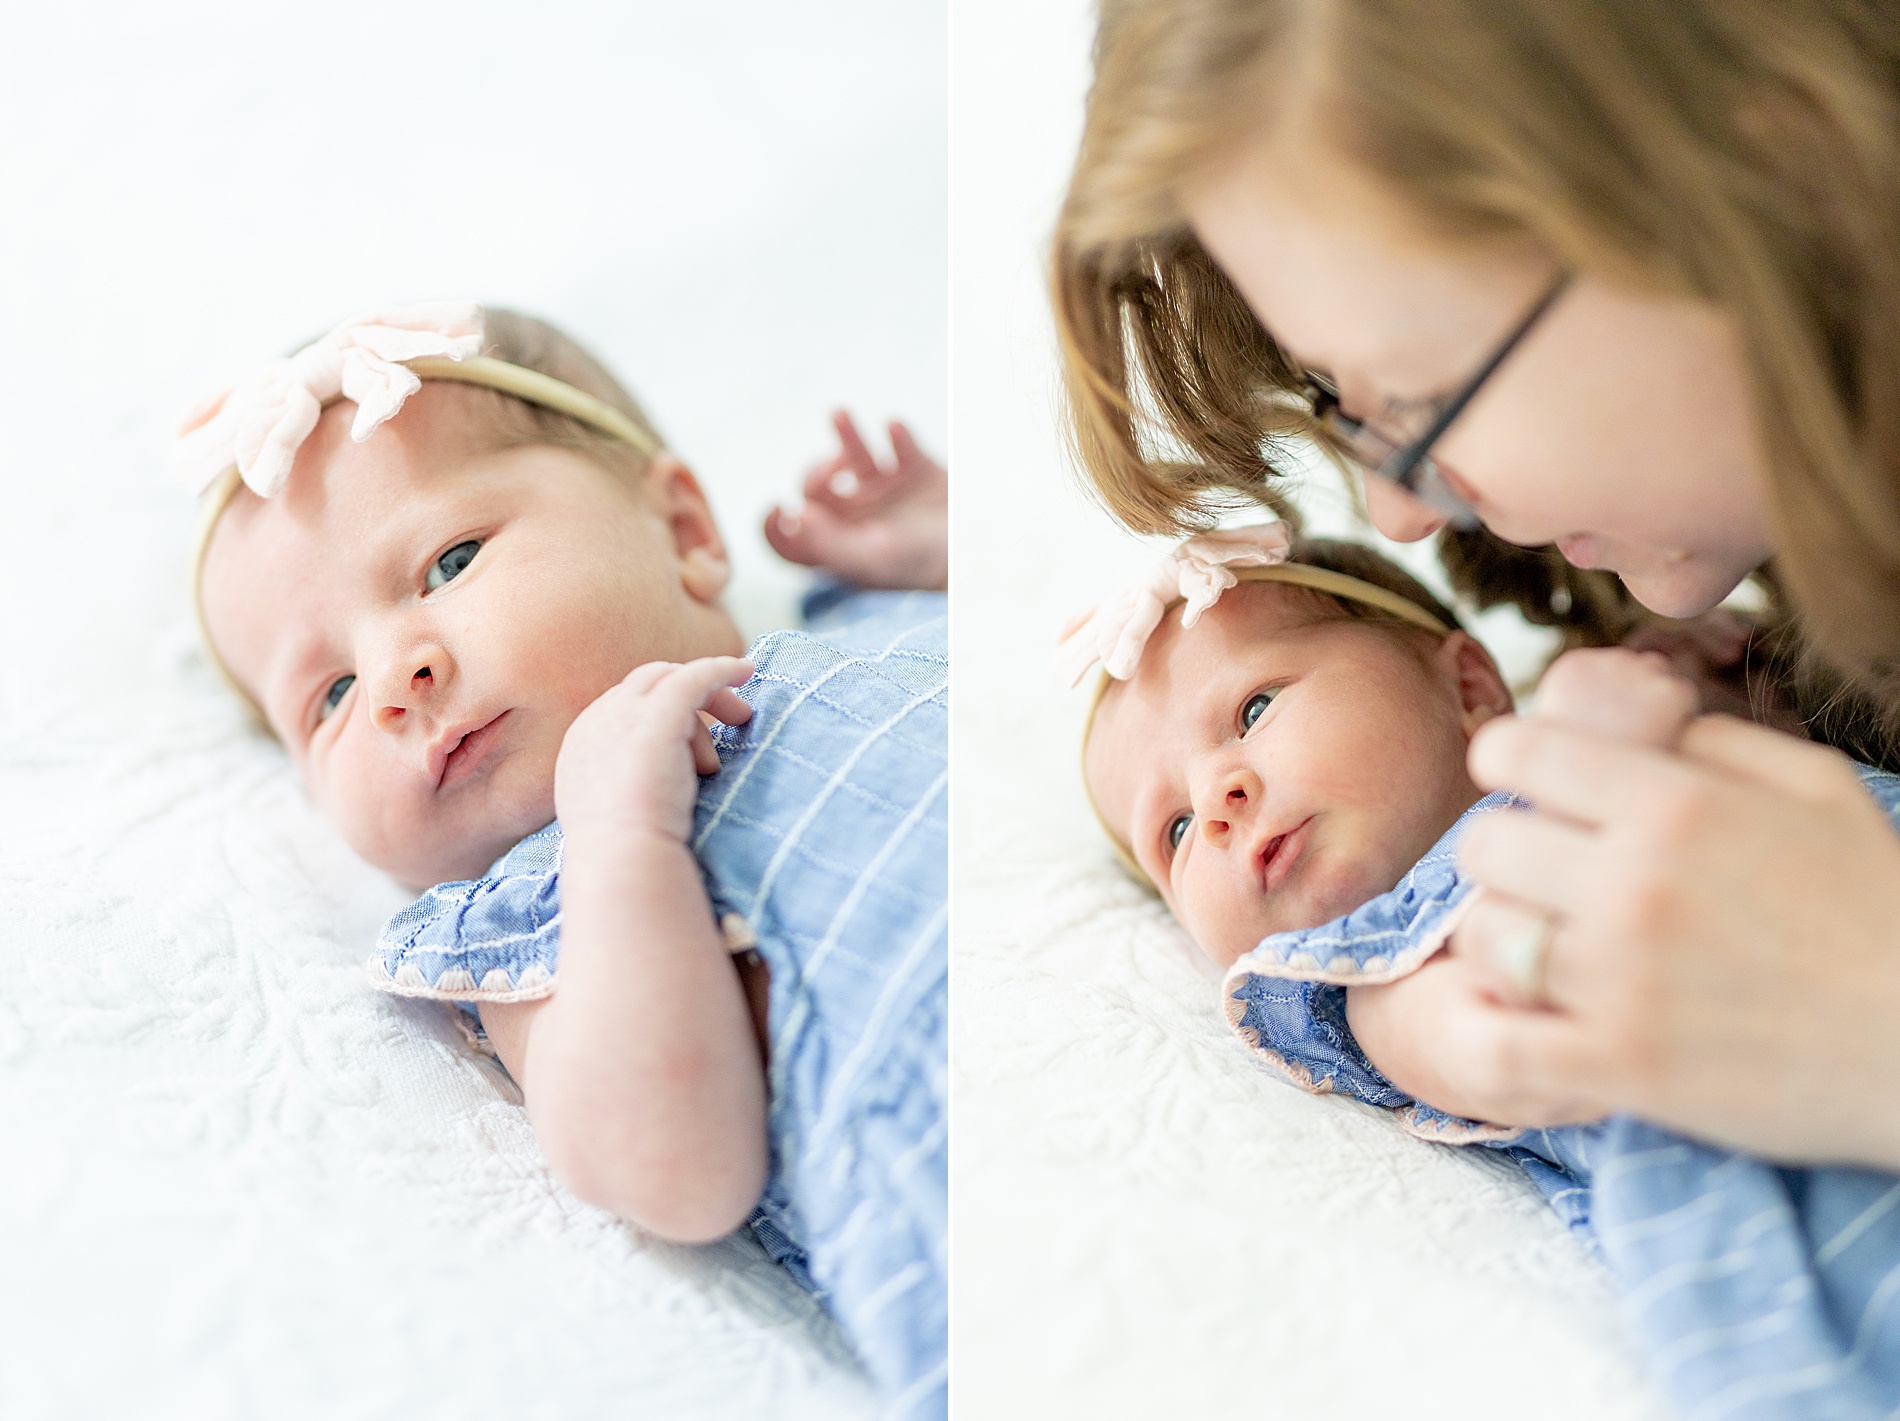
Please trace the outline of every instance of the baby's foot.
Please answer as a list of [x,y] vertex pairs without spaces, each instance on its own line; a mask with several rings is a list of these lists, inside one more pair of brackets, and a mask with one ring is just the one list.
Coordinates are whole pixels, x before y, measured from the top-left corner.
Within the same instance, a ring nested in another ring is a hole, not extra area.
[[790,561],[826,571],[866,588],[943,590],[947,585],[947,471],[919,449],[908,429],[897,421],[888,426],[893,454],[891,462],[878,463],[845,411],[832,416],[841,443],[838,453],[812,470],[804,479],[802,507],[773,509],[764,522],[764,534],[773,549]]

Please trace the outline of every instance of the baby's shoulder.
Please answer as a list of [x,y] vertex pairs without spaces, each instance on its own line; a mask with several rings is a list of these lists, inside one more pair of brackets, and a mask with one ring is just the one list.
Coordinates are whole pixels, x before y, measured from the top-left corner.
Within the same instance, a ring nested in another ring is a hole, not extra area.
[[396,994],[465,1002],[533,1000],[552,991],[561,924],[559,885],[563,840],[558,820],[515,845],[480,878],[435,885],[390,919],[383,928],[368,966],[373,983]]

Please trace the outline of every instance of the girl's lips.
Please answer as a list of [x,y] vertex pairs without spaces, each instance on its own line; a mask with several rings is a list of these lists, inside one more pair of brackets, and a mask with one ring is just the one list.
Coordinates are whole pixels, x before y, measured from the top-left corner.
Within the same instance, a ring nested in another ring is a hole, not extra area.
[[505,711],[465,735],[450,750],[444,762],[438,788],[447,789],[473,775],[490,756],[490,752],[499,738],[499,728],[510,712]]
[[1556,546],[1567,561],[1579,569],[1591,569],[1599,566],[1603,555],[1602,540],[1595,534],[1579,533],[1565,536],[1557,540]]
[[1291,872],[1304,850],[1307,829],[1312,821],[1310,816],[1291,830],[1268,841],[1263,853],[1261,865],[1263,888],[1269,892],[1276,890]]

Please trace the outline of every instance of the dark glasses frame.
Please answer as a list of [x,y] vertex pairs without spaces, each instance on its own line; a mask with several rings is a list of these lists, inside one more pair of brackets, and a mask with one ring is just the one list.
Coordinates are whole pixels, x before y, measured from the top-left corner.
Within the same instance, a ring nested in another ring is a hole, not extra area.
[[1480,522],[1470,505],[1452,490],[1429,452],[1507,358],[1537,324],[1571,283],[1572,273],[1564,272],[1552,283],[1479,368],[1454,395],[1419,436],[1400,446],[1342,410],[1335,386],[1325,374],[1304,371],[1302,394],[1310,402],[1315,423],[1344,455],[1365,472],[1387,480],[1447,517],[1452,527],[1468,530]]

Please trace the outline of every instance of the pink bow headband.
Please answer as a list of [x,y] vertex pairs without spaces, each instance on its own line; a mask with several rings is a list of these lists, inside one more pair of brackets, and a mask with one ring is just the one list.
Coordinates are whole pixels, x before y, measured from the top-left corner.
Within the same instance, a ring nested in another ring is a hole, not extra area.
[[248,379],[205,402],[189,416],[171,455],[171,467],[192,494],[202,493],[233,465],[248,486],[261,497],[273,497],[285,483],[302,443],[314,429],[324,406],[342,396],[358,405],[350,436],[360,443],[397,412],[422,381],[404,362],[432,356],[458,362],[479,353],[484,335],[481,309],[459,302],[409,307],[342,323],[324,337],[287,358],[272,361]]
[[357,405],[350,436],[360,444],[395,414],[428,377],[491,387],[571,416],[652,456],[662,448],[650,432],[604,401],[542,373],[480,355],[485,333],[482,309],[472,303],[433,303],[403,307],[346,321],[289,358],[272,361],[248,379],[200,404],[185,421],[169,460],[173,472],[192,494],[203,493],[232,470],[258,495],[268,499],[280,491],[324,407],[342,397]]
[[1109,679],[1128,680],[1135,674],[1145,647],[1169,605],[1183,600],[1182,625],[1190,629],[1224,592],[1243,581],[1277,581],[1298,585],[1372,605],[1442,636],[1452,631],[1431,613],[1397,593],[1343,573],[1286,561],[1294,540],[1286,524],[1279,522],[1213,531],[1184,539],[1142,576],[1066,627],[1058,644],[1058,667],[1070,686],[1078,684],[1097,663]]

